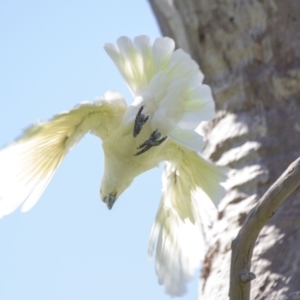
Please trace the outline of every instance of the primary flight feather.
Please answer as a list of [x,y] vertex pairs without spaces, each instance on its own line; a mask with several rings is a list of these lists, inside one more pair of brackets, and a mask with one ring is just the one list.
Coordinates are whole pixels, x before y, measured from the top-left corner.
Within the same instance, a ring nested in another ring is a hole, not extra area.
[[147,36],[138,36],[133,41],[126,37],[122,37],[117,40],[117,46],[106,44],[104,48],[115,64],[126,82],[133,96],[133,103],[128,106],[120,94],[110,91],[92,103],[82,103],[73,109],[58,115],[49,121],[38,123],[28,128],[19,139],[0,151],[0,218],[11,213],[21,205],[21,211],[29,211],[39,199],[64,157],[72,147],[78,143],[85,134],[89,132],[101,138],[105,157],[104,173],[100,189],[100,197],[110,210],[117,199],[138,175],[157,166],[162,161],[166,161],[162,179],[163,183],[162,196],[157,214],[151,232],[148,252],[150,256],[155,252],[155,267],[159,282],[164,286],[167,293],[173,296],[181,296],[185,291],[186,282],[190,280],[199,266],[205,250],[205,234],[215,213],[215,206],[224,194],[224,189],[220,183],[225,179],[224,170],[201,157],[200,153],[203,146],[203,139],[196,129],[202,121],[211,120],[214,116],[214,103],[210,88],[202,83],[204,77],[197,64],[181,49],[175,50],[174,40],[167,38],[157,38],[152,45]]

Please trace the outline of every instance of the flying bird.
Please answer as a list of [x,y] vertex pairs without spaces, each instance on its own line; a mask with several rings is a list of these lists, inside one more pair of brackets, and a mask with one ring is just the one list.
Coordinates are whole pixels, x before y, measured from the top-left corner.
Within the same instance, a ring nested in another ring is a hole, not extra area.
[[138,36],[132,40],[126,37],[120,37],[115,45],[109,43],[104,46],[105,50],[115,64],[129,88],[133,97],[133,102],[128,106],[122,96],[118,92],[108,91],[102,98],[96,98],[93,103],[83,102],[71,110],[54,116],[50,121],[37,123],[26,129],[20,138],[0,151],[0,218],[11,213],[20,206],[23,212],[30,210],[37,202],[63,159],[70,149],[76,145],[86,133],[91,133],[102,139],[102,145],[105,156],[104,172],[100,190],[100,197],[110,210],[121,195],[130,185],[137,176],[157,166],[164,161],[165,165],[162,177],[162,196],[150,236],[148,253],[151,257],[155,251],[155,267],[159,282],[171,296],[181,296],[185,291],[187,282],[191,279],[198,268],[204,255],[206,234],[216,210],[215,206],[225,193],[221,182],[225,180],[224,169],[203,158],[200,154],[204,144],[199,128],[200,122],[210,120],[214,117],[215,107],[210,87],[202,83],[204,77],[197,64],[190,56],[181,49],[175,50],[175,42],[168,37],[158,38],[152,43],[147,36]]

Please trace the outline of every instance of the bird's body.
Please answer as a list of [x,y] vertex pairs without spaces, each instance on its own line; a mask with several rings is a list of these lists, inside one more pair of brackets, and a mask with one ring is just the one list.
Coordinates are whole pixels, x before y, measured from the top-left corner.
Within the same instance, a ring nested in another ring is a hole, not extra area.
[[205,236],[215,210],[215,206],[224,194],[224,189],[219,183],[225,179],[224,170],[201,157],[200,153],[203,146],[203,139],[196,129],[201,122],[212,119],[214,115],[214,104],[210,88],[201,84],[203,76],[195,62],[180,49],[174,51],[174,42],[168,38],[158,38],[152,46],[147,36],[139,36],[132,41],[124,36],[118,40],[118,48],[111,44],[106,44],[105,49],[116,65],[129,87],[135,100],[129,107],[122,96],[115,92],[108,92],[101,98],[96,99],[93,103],[82,103],[73,109],[58,115],[48,122],[38,123],[28,128],[19,139],[0,151],[0,218],[11,213],[22,204],[22,211],[27,211],[33,207],[40,197],[60,163],[71,148],[77,144],[86,133],[90,132],[101,139],[105,158],[104,172],[100,188],[100,196],[109,209],[136,177],[164,161],[162,197],[151,234],[148,252],[151,257],[156,248],[155,266],[160,284],[164,284],[166,292],[173,296],[183,295],[185,288],[185,284],[193,275],[203,257]]
[[163,154],[165,144],[160,147],[153,147],[150,152],[149,150],[142,155],[136,156],[137,149],[144,141],[148,139],[151,133],[150,125],[143,127],[143,132],[135,138],[133,137],[132,132],[124,132],[123,127],[119,126],[109,137],[104,139],[102,145],[104,151],[105,163],[103,178],[101,184],[100,193],[104,198],[105,195],[114,194],[118,191],[118,197],[123,190],[121,187],[124,186],[124,189],[131,184],[132,181],[139,175],[153,168],[158,166],[160,162],[162,162],[164,158]]

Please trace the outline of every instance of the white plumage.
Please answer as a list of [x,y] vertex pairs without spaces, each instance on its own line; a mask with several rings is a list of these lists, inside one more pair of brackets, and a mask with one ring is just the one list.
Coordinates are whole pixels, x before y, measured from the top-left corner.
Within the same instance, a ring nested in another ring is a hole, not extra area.
[[[148,252],[150,256],[155,252],[155,267],[159,282],[164,285],[167,293],[173,296],[179,296],[184,293],[186,281],[190,280],[199,266],[205,250],[205,234],[215,213],[215,206],[224,194],[224,190],[220,183],[225,179],[224,170],[205,160],[200,155],[203,145],[203,138],[197,131],[198,125],[203,121],[211,120],[214,115],[214,104],[210,88],[202,84],[203,76],[197,64],[181,49],[175,50],[174,40],[167,38],[158,38],[152,45],[147,36],[139,36],[132,41],[126,37],[119,38],[116,46],[107,43],[104,48],[116,65],[132,93],[134,99],[132,104],[128,107],[122,96],[115,92],[107,92],[103,98],[96,99],[94,103],[83,103],[71,110],[57,115],[50,121],[36,124],[28,128],[18,140],[4,148],[0,153],[0,218],[11,213],[21,205],[21,211],[27,211],[33,207],[47,186],[57,168],[67,153],[88,131],[102,139],[105,158],[104,173],[100,190],[100,197],[110,209],[116,200],[138,175],[156,166],[162,161],[166,161],[163,177],[163,188],[161,201],[151,233]],[[135,135],[138,111],[144,119]],[[146,146],[148,150],[139,155],[134,155]],[[167,140],[159,140],[165,136]]]

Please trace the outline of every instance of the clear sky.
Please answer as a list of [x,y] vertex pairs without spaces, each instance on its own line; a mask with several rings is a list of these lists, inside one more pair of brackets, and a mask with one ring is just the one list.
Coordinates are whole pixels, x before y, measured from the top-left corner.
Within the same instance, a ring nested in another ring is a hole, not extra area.
[[[147,259],[148,239],[160,198],[162,166],[141,175],[119,199],[110,212],[100,200],[99,193],[100,182],[103,172],[103,155],[100,139],[88,134],[69,154],[63,162],[40,200],[30,212],[22,214],[18,211],[0,220],[0,300],[13,300],[26,299],[35,300],[130,299],[157,300],[170,299],[157,282],[153,261]],[[104,42],[114,42],[121,35],[132,37],[145,33],[153,39],[161,35],[147,0],[108,0],[60,0],[44,1],[32,0],[22,1],[0,1],[0,147],[6,145],[21,133],[24,128],[38,120],[46,120],[55,114],[71,108],[81,101],[93,99],[104,94],[106,90],[113,89],[121,92],[129,104],[132,99],[120,75],[103,49]],[[189,292],[182,299],[197,299],[197,278],[189,286]]]

